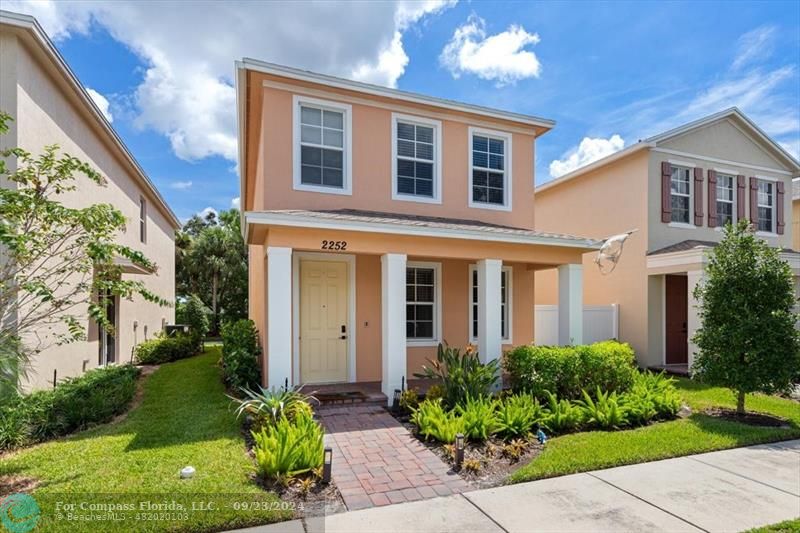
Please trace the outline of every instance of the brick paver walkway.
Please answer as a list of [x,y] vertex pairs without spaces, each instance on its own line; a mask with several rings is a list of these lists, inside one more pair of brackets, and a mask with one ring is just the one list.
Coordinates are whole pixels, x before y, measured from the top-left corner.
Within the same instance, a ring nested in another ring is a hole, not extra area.
[[468,489],[468,485],[441,460],[414,437],[380,405],[357,404],[353,405],[320,408],[319,412],[322,423],[326,427],[325,444],[333,449],[332,477],[341,494],[348,509],[353,510],[461,493]]

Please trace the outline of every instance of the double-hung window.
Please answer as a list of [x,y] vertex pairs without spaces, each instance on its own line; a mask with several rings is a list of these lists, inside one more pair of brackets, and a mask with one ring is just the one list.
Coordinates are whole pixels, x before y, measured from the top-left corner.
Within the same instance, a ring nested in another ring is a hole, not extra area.
[[440,289],[440,268],[438,263],[414,263],[408,262],[406,276],[406,338],[411,343],[431,343],[438,342],[439,337]]
[[511,206],[511,134],[470,128],[469,132],[470,174],[469,178],[470,182],[470,207],[509,210]]
[[392,125],[393,163],[393,199],[433,203],[441,203],[441,161],[440,157],[441,135],[441,123],[438,121],[416,117],[393,114]]
[[678,166],[672,166],[671,171],[671,221],[676,223],[687,224],[691,224],[691,179],[692,169]]
[[758,180],[757,201],[757,231],[767,232],[771,233],[775,232],[775,183],[765,180]]
[[[501,271],[501,308],[500,312],[501,326],[501,340],[510,342],[511,338],[511,291],[512,267],[503,267]],[[477,267],[473,265],[470,268],[470,339],[472,343],[477,343],[478,335],[478,311],[479,298],[478,289],[478,274]]]
[[343,104],[295,96],[295,106],[294,123],[295,138],[294,189],[343,194],[351,194],[351,151],[350,147],[351,131],[351,106]]
[[717,174],[716,191],[716,201],[717,225],[721,227],[734,223],[734,201],[736,189],[736,178],[731,175]]

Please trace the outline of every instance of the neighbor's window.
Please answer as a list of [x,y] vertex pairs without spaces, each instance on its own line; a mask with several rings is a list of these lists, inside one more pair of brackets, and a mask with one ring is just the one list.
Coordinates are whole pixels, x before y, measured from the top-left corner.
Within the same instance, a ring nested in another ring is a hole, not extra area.
[[735,180],[734,176],[717,174],[716,195],[717,226],[723,227],[728,224],[733,224],[734,220],[734,208]]
[[432,267],[409,266],[407,270],[406,285],[406,335],[409,340],[434,340],[436,336],[436,305],[436,286],[437,280],[436,269]]
[[305,185],[310,185],[337,188],[344,188],[344,131],[345,115],[343,111],[329,109],[305,104],[300,104],[300,147],[301,155],[300,182]]
[[775,186],[772,182],[764,180],[758,180],[757,203],[757,231],[774,232],[775,210],[775,193],[774,195]]
[[671,222],[690,224],[691,182],[691,169],[682,167],[673,166],[671,170],[671,207],[672,211]]
[[[500,314],[501,322],[501,340],[510,340],[510,327],[511,305],[510,297],[511,289],[510,283],[512,272],[511,267],[503,267],[501,271],[501,310]],[[478,272],[476,266],[471,266],[471,299],[470,316],[471,332],[470,330],[471,341],[477,342],[478,336],[478,305],[479,301],[478,290]]]
[[436,138],[436,126],[432,124],[421,124],[397,118],[394,123],[395,133],[396,196],[411,196],[426,199],[434,199],[436,195],[436,159],[437,155]]
[[146,200],[142,197],[140,197],[140,209],[139,218],[140,238],[140,242],[146,243],[147,234],[147,226],[146,222],[147,216],[147,207]]
[[491,136],[478,133],[473,133],[471,143],[471,198],[473,203],[494,206],[507,206],[507,155],[506,138]]

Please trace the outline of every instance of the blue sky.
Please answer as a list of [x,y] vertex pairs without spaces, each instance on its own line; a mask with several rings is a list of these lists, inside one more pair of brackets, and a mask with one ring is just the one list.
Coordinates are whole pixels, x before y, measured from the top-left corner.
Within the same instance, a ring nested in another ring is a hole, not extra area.
[[558,125],[537,142],[536,177],[537,184],[670,127],[737,105],[794,155],[800,153],[800,2],[589,3],[543,2],[386,2],[367,4],[342,3],[176,2],[145,2],[83,3],[6,0],[4,8],[36,15],[85,86],[100,94],[95,100],[108,107],[113,124],[181,219],[207,208],[226,209],[239,194],[235,163],[235,107],[232,88],[233,60],[247,56],[419,92],[554,119]]

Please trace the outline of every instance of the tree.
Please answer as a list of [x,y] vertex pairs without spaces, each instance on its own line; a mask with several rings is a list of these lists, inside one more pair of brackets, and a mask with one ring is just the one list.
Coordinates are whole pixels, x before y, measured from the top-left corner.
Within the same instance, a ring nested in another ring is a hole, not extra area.
[[[112,297],[131,299],[136,295],[164,306],[170,303],[146,288],[142,281],[123,279],[118,259],[125,259],[142,268],[155,272],[157,266],[139,251],[119,243],[117,237],[125,228],[125,216],[111,204],[95,204],[79,208],[69,207],[62,202],[65,196],[76,189],[79,180],[87,180],[99,187],[105,186],[107,180],[87,163],[66,154],[60,154],[57,145],[46,146],[41,155],[35,156],[18,147],[1,151],[0,181],[7,184],[0,189],[0,315],[0,365],[4,370],[0,376],[0,387],[16,386],[17,372],[23,372],[31,356],[53,344],[63,344],[87,338],[83,321],[87,315],[102,328],[110,331],[114,328],[105,314]],[[5,133],[11,117],[0,111],[0,133]]]
[[724,230],[724,239],[711,251],[706,270],[706,280],[695,288],[694,295],[699,302],[701,325],[692,340],[700,348],[692,369],[702,381],[732,389],[737,397],[737,413],[745,414],[745,394],[753,392],[776,393],[788,391],[800,367],[800,334],[794,326],[799,317],[793,310],[797,301],[794,291],[792,270],[789,265],[780,259],[779,250],[768,246],[766,242],[756,237],[746,221],[740,221],[737,226],[728,225]]
[[202,340],[209,331],[209,322],[207,314],[208,310],[197,295],[191,294],[185,302],[178,305],[178,309],[176,313],[176,321],[180,324],[184,324],[189,326],[189,333],[196,341],[198,348],[200,347]]

